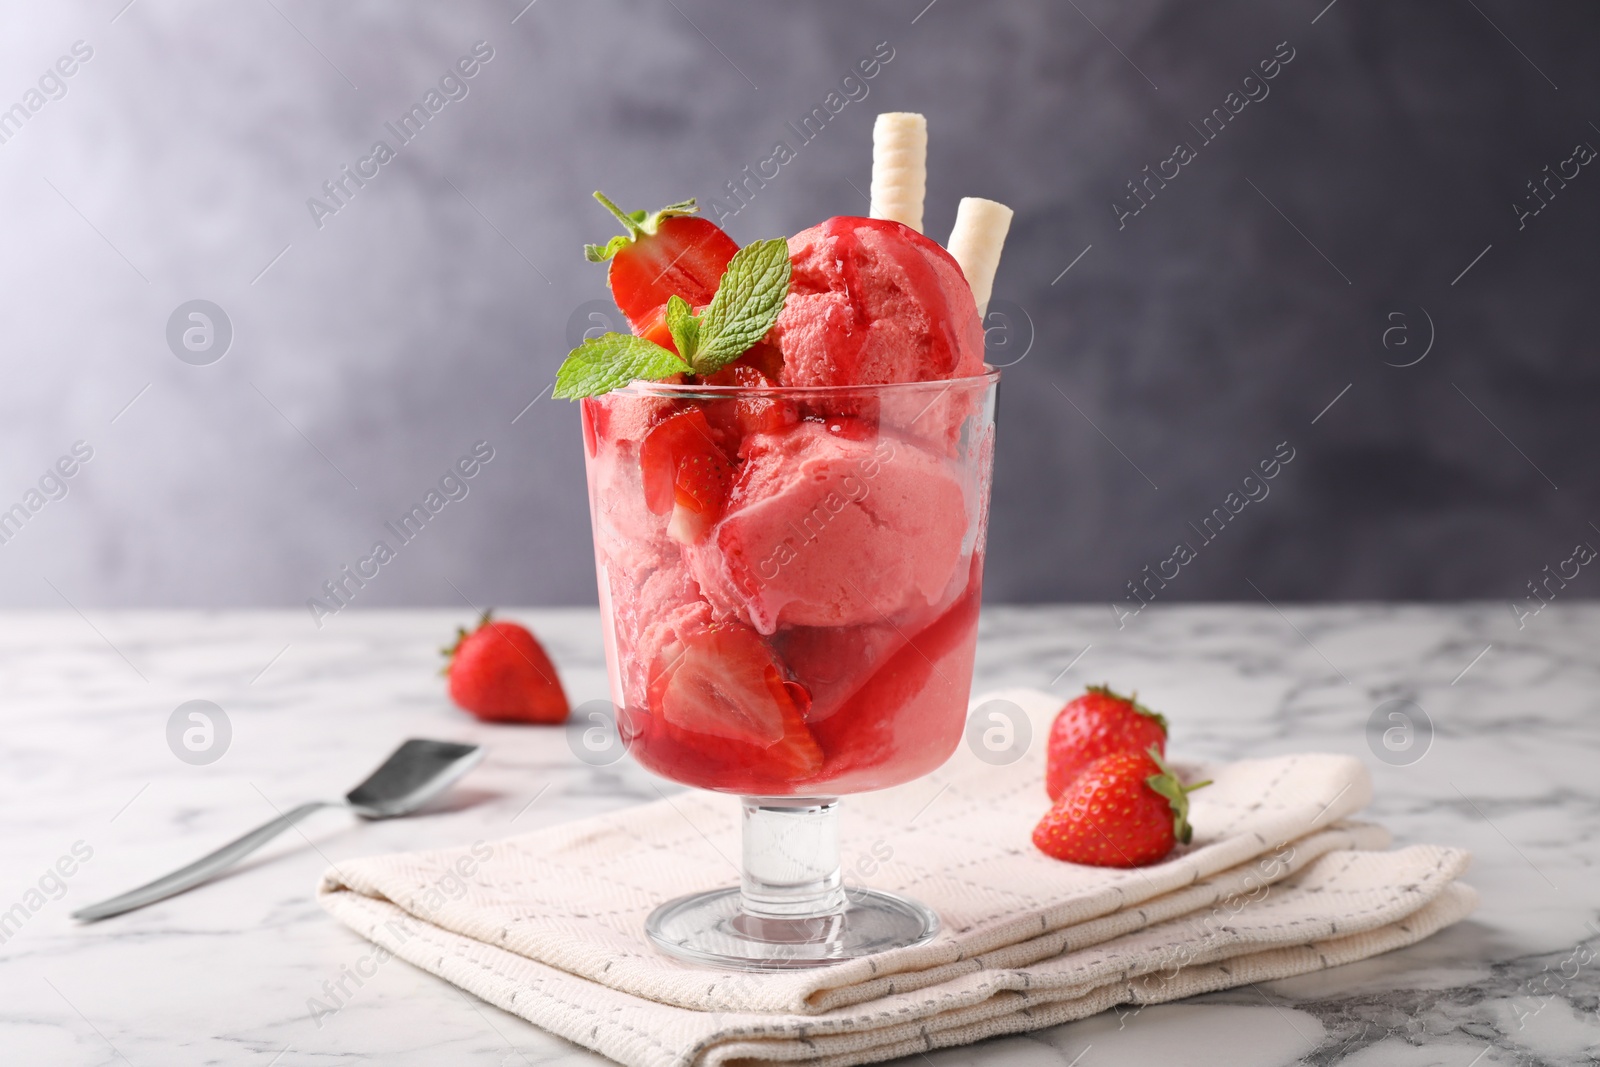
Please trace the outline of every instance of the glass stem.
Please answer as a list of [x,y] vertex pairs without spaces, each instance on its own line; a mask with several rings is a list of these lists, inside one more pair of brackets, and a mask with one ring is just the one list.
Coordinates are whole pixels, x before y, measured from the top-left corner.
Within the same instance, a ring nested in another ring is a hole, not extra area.
[[838,798],[774,798],[747,797],[743,799],[741,910],[755,919],[808,919],[841,914],[847,903],[842,883],[837,824]]

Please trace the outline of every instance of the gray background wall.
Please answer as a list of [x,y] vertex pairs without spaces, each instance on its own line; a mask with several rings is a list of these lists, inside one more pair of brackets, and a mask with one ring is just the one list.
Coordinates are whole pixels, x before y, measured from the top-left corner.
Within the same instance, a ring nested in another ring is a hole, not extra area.
[[[1596,530],[1594,412],[1600,393],[1593,326],[1600,167],[1587,166],[1520,230],[1512,204],[1581,141],[1600,146],[1600,15],[1588,4],[1290,2],[1286,3],[736,3],[731,0],[415,4],[104,2],[6,5],[0,30],[0,107],[19,100],[80,39],[94,54],[0,149],[0,506],[14,503],[79,439],[94,456],[0,551],[0,603],[23,606],[300,605],[481,438],[496,458],[360,596],[359,604],[590,603],[594,591],[576,409],[540,395],[604,280],[579,249],[613,231],[587,194],[598,186],[631,207],[711,195],[756,161],[881,41],[895,50],[863,101],[850,103],[728,226],[739,240],[791,233],[831,214],[864,212],[872,118],[878,110],[923,110],[931,127],[929,231],[946,233],[960,195],[989,195],[1018,210],[995,293],[1012,307],[996,358],[1026,356],[1006,373],[989,569],[991,600],[1112,600],[1185,537],[1201,551],[1160,594],[1167,599],[1512,597]],[[480,40],[495,57],[398,157],[319,229],[305,203]],[[236,332],[226,357],[204,367],[179,362],[164,339],[169,315],[194,297],[220,304]],[[1285,440],[1296,457],[1211,545],[1189,531]],[[1283,42],[1295,57],[1211,144],[1191,130]],[[1120,230],[1111,203],[1184,139],[1198,156]],[[1586,595],[1595,585],[1585,572],[1562,595]]]

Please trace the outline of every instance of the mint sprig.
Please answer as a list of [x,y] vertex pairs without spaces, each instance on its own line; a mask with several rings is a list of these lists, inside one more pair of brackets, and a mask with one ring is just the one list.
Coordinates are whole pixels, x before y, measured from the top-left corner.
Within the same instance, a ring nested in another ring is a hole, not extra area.
[[587,340],[571,352],[558,370],[553,396],[571,399],[600,395],[639,379],[655,380],[690,371],[689,365],[669,350],[637,336],[612,332]]
[[743,354],[770,330],[783,306],[789,290],[791,270],[787,240],[777,238],[753,243],[741,249],[729,263],[712,300],[700,318],[699,350],[694,356],[684,355],[697,365],[697,374],[710,372],[698,370],[699,361],[710,364],[712,371]]
[[728,264],[711,302],[698,317],[684,298],[673,294],[667,302],[665,320],[678,353],[632,334],[608,333],[587,341],[571,352],[558,371],[554,397],[573,399],[600,395],[636,380],[657,380],[684,372],[707,377],[745,353],[771,329],[781,311],[790,287],[791,270],[786,239],[778,238],[752,243],[739,251]]
[[700,333],[700,320],[695,316],[689,303],[678,295],[672,295],[666,304],[665,321],[680,356],[687,358],[692,357],[698,348]]

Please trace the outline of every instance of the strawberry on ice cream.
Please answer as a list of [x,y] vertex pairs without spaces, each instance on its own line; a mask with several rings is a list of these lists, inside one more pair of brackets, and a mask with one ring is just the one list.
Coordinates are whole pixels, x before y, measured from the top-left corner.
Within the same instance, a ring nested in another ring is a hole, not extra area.
[[939,380],[977,375],[983,371],[983,332],[972,291],[958,264],[944,248],[904,224],[884,219],[834,217],[789,239],[792,276],[790,293],[771,335],[783,354],[782,384],[793,386],[839,386]]
[[804,421],[781,433],[755,435],[745,441],[745,460],[723,516],[704,541],[689,546],[685,554],[696,581],[719,615],[733,615],[766,635],[784,626],[852,626],[876,622],[942,603],[958,567],[970,522],[962,485],[946,461],[906,441],[855,434],[852,419]]

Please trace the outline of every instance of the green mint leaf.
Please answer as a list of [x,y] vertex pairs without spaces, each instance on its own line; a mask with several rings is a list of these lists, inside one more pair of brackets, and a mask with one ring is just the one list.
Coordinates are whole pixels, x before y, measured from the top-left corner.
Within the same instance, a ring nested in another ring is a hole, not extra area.
[[686,300],[677,295],[671,295],[666,305],[665,320],[679,354],[685,362],[693,364],[698,347],[701,323],[694,315],[691,307]]
[[697,374],[709,374],[743,354],[770,330],[783,306],[790,287],[791,271],[787,241],[781,237],[752,243],[739,251],[728,264],[715,295],[700,318],[699,329],[700,348],[692,362]]
[[690,366],[672,352],[652,342],[630,334],[608,333],[586,341],[571,352],[558,371],[553,397],[572,399],[600,395],[639,379],[655,380],[690,371]]

